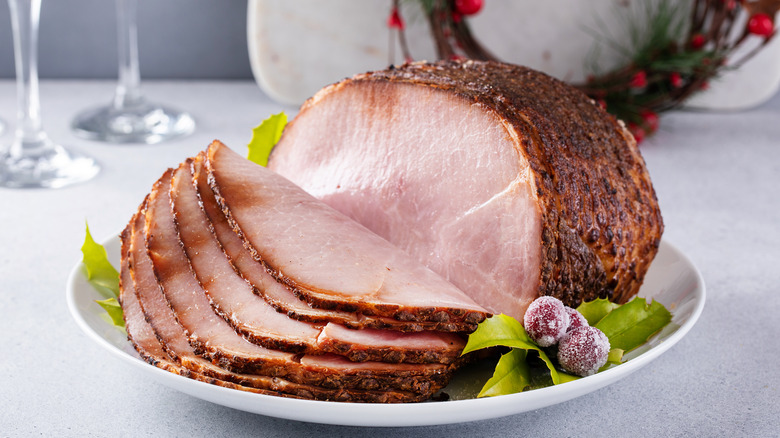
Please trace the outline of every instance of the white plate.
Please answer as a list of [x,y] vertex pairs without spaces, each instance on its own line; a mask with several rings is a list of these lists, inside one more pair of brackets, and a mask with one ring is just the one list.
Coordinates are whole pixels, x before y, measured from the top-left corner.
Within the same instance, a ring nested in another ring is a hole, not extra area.
[[[249,412],[287,419],[328,424],[360,426],[414,426],[447,424],[495,418],[530,411],[566,401],[594,391],[625,377],[646,365],[678,342],[692,327],[701,313],[705,302],[705,286],[700,273],[685,255],[669,243],[662,241],[659,252],[648,273],[639,295],[659,301],[673,312],[673,323],[643,346],[627,354],[628,362],[592,376],[564,384],[512,395],[478,399],[469,398],[444,402],[430,402],[415,404],[369,404],[311,401],[254,394],[200,382],[161,370],[141,360],[127,340],[124,333],[108,323],[100,316],[105,312],[93,301],[102,297],[86,282],[80,262],[73,269],[67,282],[67,302],[73,317],[85,333],[121,360],[144,371],[154,380],[192,396],[218,404]],[[472,370],[460,376],[445,390],[457,394],[464,386],[479,386],[484,381],[469,375],[480,371]],[[104,243],[113,264],[119,266],[119,239],[115,236]]]

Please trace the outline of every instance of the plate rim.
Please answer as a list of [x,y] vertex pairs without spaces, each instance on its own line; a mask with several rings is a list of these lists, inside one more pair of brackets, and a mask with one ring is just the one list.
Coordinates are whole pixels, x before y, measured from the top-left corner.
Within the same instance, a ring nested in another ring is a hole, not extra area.
[[[497,418],[542,408],[563,402],[600,389],[625,377],[640,369],[667,351],[686,335],[696,323],[704,309],[706,298],[706,287],[702,274],[688,256],[667,240],[662,239],[658,250],[669,251],[680,260],[694,277],[696,287],[692,292],[695,305],[687,319],[672,333],[658,344],[625,363],[591,376],[562,384],[520,393],[484,398],[405,404],[359,403],[305,400],[251,393],[210,384],[174,374],[147,363],[143,359],[120,348],[93,329],[84,317],[76,301],[78,281],[85,282],[81,260],[70,270],[66,286],[66,299],[70,314],[84,333],[123,362],[147,372],[159,383],[202,400],[252,413],[285,419],[324,424],[351,426],[396,427],[442,425]],[[118,243],[118,234],[99,241],[105,246]],[[377,417],[378,409],[384,415]]]

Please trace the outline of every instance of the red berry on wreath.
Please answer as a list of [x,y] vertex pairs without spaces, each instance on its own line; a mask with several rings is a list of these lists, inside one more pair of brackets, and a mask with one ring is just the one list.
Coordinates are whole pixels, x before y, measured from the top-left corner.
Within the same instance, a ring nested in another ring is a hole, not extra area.
[[483,0],[455,0],[455,11],[463,15],[471,15],[475,14],[480,11],[483,5]]
[[669,79],[670,84],[675,88],[679,88],[682,87],[683,83],[682,77],[678,72],[674,72],[670,74]]
[[641,116],[644,128],[650,133],[655,132],[658,128],[659,124],[659,120],[658,115],[654,112],[648,110],[640,111],[640,116]]
[[389,17],[387,21],[387,26],[392,29],[396,29],[403,30],[405,26],[403,21],[397,8],[393,8]]
[[457,11],[453,11],[451,15],[452,21],[453,23],[457,24],[461,22],[462,21],[462,17],[463,15]]
[[695,50],[701,49],[705,44],[706,42],[704,35],[700,34],[696,34],[692,36],[690,43],[691,48]]
[[748,31],[752,34],[765,37],[769,37],[774,31],[774,24],[772,18],[768,15],[764,13],[759,13],[754,15],[749,19],[748,26]]
[[637,71],[632,77],[628,85],[632,88],[644,88],[647,84],[647,77],[646,72],[642,71]]

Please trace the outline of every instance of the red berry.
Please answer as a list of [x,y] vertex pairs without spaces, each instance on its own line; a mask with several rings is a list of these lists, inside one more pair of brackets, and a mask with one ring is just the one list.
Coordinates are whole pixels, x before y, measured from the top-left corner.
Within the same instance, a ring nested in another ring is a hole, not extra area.
[[558,347],[558,361],[560,366],[570,373],[581,376],[588,376],[594,374],[606,363],[610,349],[610,344],[606,335],[598,329],[594,327],[587,326],[577,328],[567,333],[560,341]]
[[526,331],[531,338],[541,347],[548,347],[558,342],[565,333],[569,325],[569,316],[563,304],[559,299],[549,296],[542,296],[533,301],[525,312],[523,324]]
[[397,8],[393,8],[389,17],[387,21],[387,26],[392,29],[396,29],[403,30],[405,26],[403,21]]
[[696,50],[700,49],[705,45],[706,41],[704,35],[700,34],[696,34],[691,38],[690,45],[692,49]]
[[605,110],[607,109],[607,102],[603,99],[598,99],[597,102],[600,107]]
[[570,322],[566,332],[568,332],[575,329],[580,327],[589,326],[587,319],[579,312],[576,309],[566,306],[565,309],[569,317]]
[[646,133],[644,129],[635,123],[632,122],[627,125],[628,129],[634,137],[637,144],[641,144],[645,137]]
[[483,6],[483,0],[455,0],[455,11],[463,15],[471,15],[475,14],[480,11]]
[[748,31],[751,33],[759,36],[768,37],[773,34],[774,28],[774,24],[772,18],[768,15],[764,13],[757,13],[750,18],[748,24]]
[[676,72],[674,72],[670,74],[669,81],[673,88],[678,88],[682,87],[683,83],[683,82],[682,78],[680,74]]
[[647,84],[647,77],[646,72],[642,71],[637,71],[632,77],[628,85],[632,88],[644,88]]
[[659,119],[657,114],[649,110],[645,110],[639,113],[641,117],[643,122],[643,126],[646,130],[646,131],[651,133],[657,131],[659,124]]
[[462,20],[463,14],[462,14],[457,11],[453,11],[451,15],[452,21],[452,22],[456,24],[461,22]]

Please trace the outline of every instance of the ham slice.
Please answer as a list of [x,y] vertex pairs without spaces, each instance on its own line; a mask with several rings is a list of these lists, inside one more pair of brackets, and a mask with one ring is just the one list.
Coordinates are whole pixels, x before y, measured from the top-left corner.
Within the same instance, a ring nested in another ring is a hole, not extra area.
[[[166,300],[174,320],[184,329],[190,343],[196,350],[224,368],[234,372],[284,378],[292,382],[337,389],[396,390],[429,396],[446,382],[454,368],[439,364],[392,364],[376,362],[352,362],[339,355],[303,356],[262,347],[251,343],[237,334],[227,322],[215,313],[191,269],[177,236],[169,197],[172,169],[156,182],[148,199],[144,230],[146,252],[141,248],[135,248],[133,258],[151,266],[159,288],[136,288],[150,293],[151,297],[141,298],[147,319],[153,318],[147,312],[147,301],[160,308]],[[156,322],[167,330],[174,330],[170,316]],[[159,309],[159,314],[168,315],[165,310]],[[158,335],[158,327],[150,320]],[[144,260],[144,254],[148,254],[149,261]]]
[[[207,173],[201,170],[201,164],[197,165],[195,175],[202,206],[224,251],[238,272],[253,285],[256,293],[260,295],[272,306],[292,318],[308,322],[321,323],[333,322],[355,329],[373,328],[406,331],[416,331],[441,329],[450,331],[455,330],[445,323],[418,321],[399,321],[395,319],[329,309],[314,308],[298,298],[291,289],[279,282],[266,270],[264,266],[256,261],[245,247],[243,241],[232,229],[216,200],[207,180]],[[201,163],[202,155],[196,156],[196,163]]]
[[[143,233],[133,234],[136,226],[143,230],[143,215],[135,215],[132,228],[128,228],[122,236],[123,254],[128,254],[123,260],[121,270],[122,291],[120,296],[129,339],[142,357],[149,363],[167,371],[186,377],[229,388],[267,395],[323,400],[384,403],[421,401],[421,395],[408,392],[389,389],[379,391],[355,389],[327,388],[291,382],[280,378],[230,372],[197,355],[188,342],[185,332],[176,322],[174,316],[164,303],[160,306],[147,302],[146,317],[138,296],[155,298],[154,289],[158,287],[148,261],[139,263],[137,270],[131,270],[132,258],[129,253],[133,244],[144,245]],[[158,332],[146,321],[147,317],[157,325]]]
[[636,293],[659,245],[663,226],[659,208],[645,164],[632,137],[622,125],[581,92],[553,78],[526,68],[491,62],[456,62],[418,63],[359,75],[325,88],[305,103],[271,154],[268,167],[409,253],[412,257],[449,280],[487,310],[521,319],[528,304],[539,295],[554,295],[570,305],[601,296],[623,303]]
[[409,257],[402,251],[342,214],[315,199],[287,180],[243,158],[216,140],[207,150],[206,167],[210,184],[226,217],[257,261],[262,262],[275,277],[289,286],[303,299],[316,307],[389,317],[400,320],[438,322],[460,331],[471,329],[486,316],[487,312],[464,293]]
[[[383,330],[348,330],[333,323],[328,323],[324,326],[294,320],[278,312],[261,297],[253,293],[253,287],[234,270],[212,230],[210,222],[204,211],[194,180],[193,171],[200,173],[202,160],[186,160],[173,174],[171,185],[171,199],[179,237],[193,271],[215,310],[247,339],[269,348],[313,354],[332,353],[343,355],[354,361],[372,361],[426,363],[432,362],[449,364],[458,358],[466,343],[460,335],[441,332],[387,333]],[[275,287],[284,287],[264,271]],[[256,269],[262,269],[262,265],[252,260]]]

